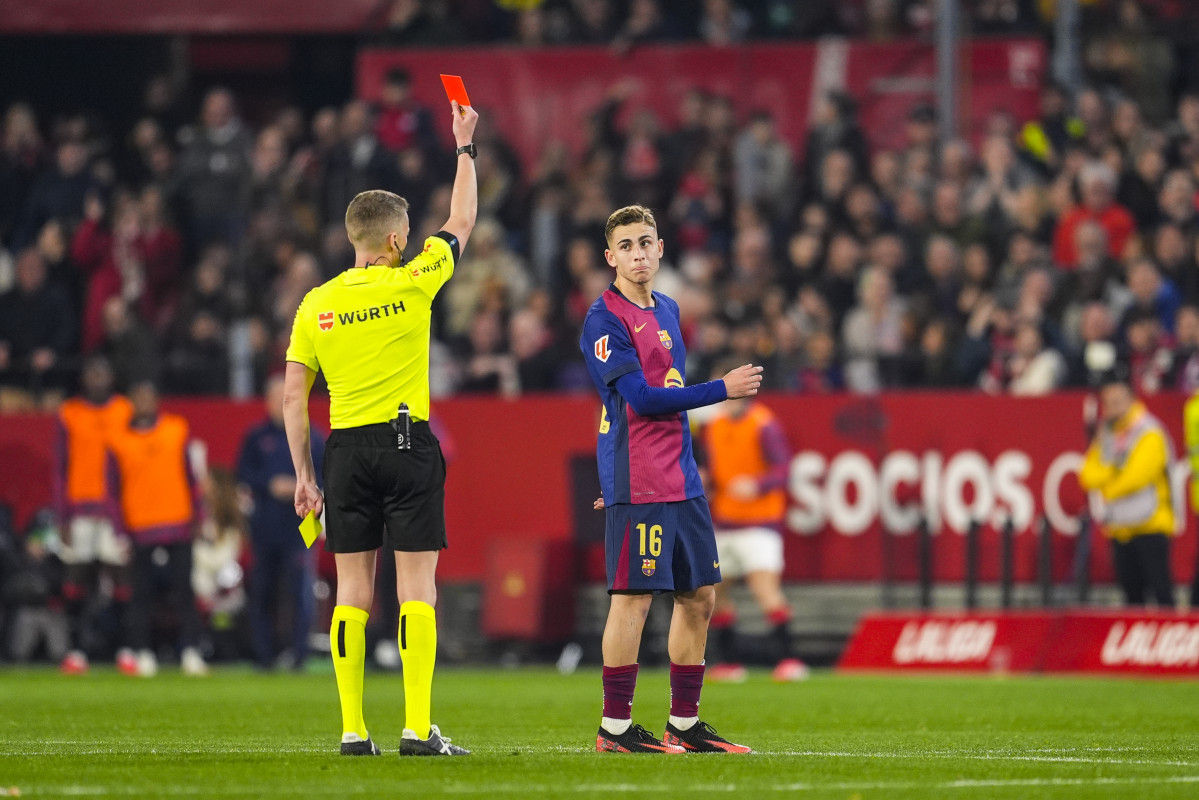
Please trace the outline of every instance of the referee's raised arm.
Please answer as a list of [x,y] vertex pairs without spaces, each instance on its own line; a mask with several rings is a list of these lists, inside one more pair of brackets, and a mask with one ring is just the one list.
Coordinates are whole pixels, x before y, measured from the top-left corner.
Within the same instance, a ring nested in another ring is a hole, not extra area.
[[457,170],[450,203],[450,215],[442,229],[458,238],[460,254],[465,246],[476,222],[478,203],[477,181],[474,161],[476,154],[473,136],[479,115],[469,106],[461,107],[456,101],[451,103],[453,116],[453,129],[457,150]]

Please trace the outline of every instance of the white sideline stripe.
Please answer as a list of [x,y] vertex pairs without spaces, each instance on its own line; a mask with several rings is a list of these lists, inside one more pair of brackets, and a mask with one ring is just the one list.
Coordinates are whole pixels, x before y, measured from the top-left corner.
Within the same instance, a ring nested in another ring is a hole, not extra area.
[[[769,786],[739,787],[735,784],[703,784],[688,786],[688,791],[729,793],[743,791],[786,793],[837,790],[890,790],[913,789],[938,790],[996,788],[1176,784],[1199,784],[1199,774],[1186,776],[1137,777],[1057,778],[959,780],[934,782],[894,781],[777,784]],[[495,794],[501,792],[537,793],[558,795],[564,792],[587,793],[650,793],[677,794],[680,786],[673,784],[579,784],[566,788],[560,784],[516,783],[476,785],[472,784],[447,783],[439,787],[441,792],[452,794]],[[201,786],[160,786],[145,787],[86,785],[48,785],[31,785],[24,790],[29,796],[46,795],[86,796],[101,795],[153,796],[172,795],[200,795],[209,793],[212,789]],[[295,794],[293,787],[256,785],[223,787],[225,793],[265,795]],[[375,793],[374,787],[340,786],[308,787],[303,790],[306,795],[339,795]]]
[[[1080,752],[1077,748],[1054,749],[1039,748],[1032,750],[1010,751],[970,751],[936,750],[913,752],[872,752],[797,750],[757,750],[754,755],[819,758],[915,760],[926,759],[1030,762],[1122,766],[1198,767],[1199,762],[1191,761],[1073,755],[1066,754]],[[165,756],[235,754],[331,754],[335,752],[331,745],[282,747],[275,745],[228,747],[224,746],[176,748],[156,746],[150,743],[132,743],[120,748],[90,748],[78,746],[85,743],[68,740],[42,740],[38,745],[55,744],[53,749],[18,748],[0,751],[0,757],[33,757],[66,755],[101,756],[128,755],[160,755]],[[546,748],[521,748],[525,753],[589,754],[594,751],[587,746],[569,747],[560,745]],[[1146,749],[1138,747],[1125,750],[1117,748],[1086,748],[1083,752],[1095,751],[1116,753],[1140,751]],[[487,750],[475,750],[480,755],[488,755]]]

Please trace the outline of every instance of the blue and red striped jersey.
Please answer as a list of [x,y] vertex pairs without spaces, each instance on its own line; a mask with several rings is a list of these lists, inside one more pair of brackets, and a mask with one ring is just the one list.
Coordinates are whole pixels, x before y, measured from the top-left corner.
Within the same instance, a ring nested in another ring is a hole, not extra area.
[[[704,491],[693,454],[691,437],[686,411],[648,415],[639,415],[615,386],[621,377],[641,370],[649,387],[680,389],[685,385],[686,350],[683,344],[677,304],[667,296],[653,291],[654,307],[644,309],[627,299],[612,285],[591,306],[584,321],[580,345],[592,379],[604,403],[596,451],[601,485],[606,504],[672,502],[702,496]],[[715,390],[720,394],[695,406],[723,400],[723,385]]]

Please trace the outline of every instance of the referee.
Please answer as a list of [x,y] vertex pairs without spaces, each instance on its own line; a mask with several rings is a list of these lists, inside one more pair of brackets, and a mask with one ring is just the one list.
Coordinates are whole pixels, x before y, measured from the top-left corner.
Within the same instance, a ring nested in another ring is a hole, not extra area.
[[[451,102],[458,163],[448,219],[440,232],[426,240],[420,253],[405,263],[403,256],[411,229],[406,200],[387,191],[373,190],[356,195],[347,208],[345,225],[356,255],[353,267],[308,293],[296,313],[286,365],[283,407],[288,442],[297,477],[294,508],[300,517],[326,510],[326,549],[334,553],[338,580],[330,640],[343,718],[342,755],[377,755],[381,753],[370,737],[362,713],[366,624],[372,604],[378,548],[394,551],[400,609],[399,644],[403,665],[406,723],[399,746],[400,755],[467,755],[469,751],[451,744],[430,721],[431,690],[436,651],[435,572],[439,551],[447,545],[444,514],[445,464],[438,441],[429,428],[429,349],[432,300],[451,275],[473,228],[477,212],[474,132],[479,115],[472,109]],[[330,392],[330,433],[322,472],[327,499],[316,484],[309,440],[308,398],[317,372],[323,371]]]

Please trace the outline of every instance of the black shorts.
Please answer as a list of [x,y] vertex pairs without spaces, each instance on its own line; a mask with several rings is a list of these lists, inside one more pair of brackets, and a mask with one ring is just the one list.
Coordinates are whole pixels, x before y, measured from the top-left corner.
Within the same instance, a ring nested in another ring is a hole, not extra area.
[[389,424],[384,423],[332,431],[325,450],[323,472],[325,496],[326,550],[335,553],[350,553],[371,551],[385,545],[392,550],[416,552],[441,550],[447,546],[444,504],[446,467],[439,443],[427,422],[412,422],[412,449],[402,452],[396,448],[396,436]]

